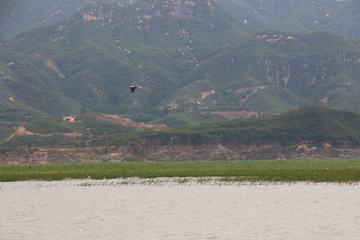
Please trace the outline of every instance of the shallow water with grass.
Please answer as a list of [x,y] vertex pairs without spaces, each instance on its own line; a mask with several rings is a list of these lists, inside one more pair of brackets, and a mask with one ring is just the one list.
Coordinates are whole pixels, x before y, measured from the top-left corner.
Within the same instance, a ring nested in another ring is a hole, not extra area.
[[360,184],[299,182],[295,183],[267,181],[239,181],[232,177],[171,177],[167,178],[124,178],[101,180],[86,179],[53,181],[42,181],[0,182],[0,227],[1,239],[152,239],[357,239],[360,234]]
[[44,180],[83,179],[81,178],[102,179],[107,179],[133,177],[147,178],[166,177],[237,177],[236,181],[283,181],[294,182],[301,181],[350,183],[360,181],[360,159],[347,159],[345,160],[271,160],[231,161],[205,161],[183,162],[119,162],[97,163],[63,164],[14,165],[0,165],[0,181]]

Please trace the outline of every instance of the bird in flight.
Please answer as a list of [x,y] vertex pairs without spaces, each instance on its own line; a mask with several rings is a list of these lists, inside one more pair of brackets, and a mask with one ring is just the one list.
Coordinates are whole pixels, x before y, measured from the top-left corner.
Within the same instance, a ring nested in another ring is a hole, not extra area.
[[132,86],[130,87],[132,94],[134,91],[134,90],[138,87],[134,86]]

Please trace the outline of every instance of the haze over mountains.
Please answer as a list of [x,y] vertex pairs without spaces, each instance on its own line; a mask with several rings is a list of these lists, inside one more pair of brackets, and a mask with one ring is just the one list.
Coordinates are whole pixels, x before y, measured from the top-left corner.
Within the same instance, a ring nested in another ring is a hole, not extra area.
[[[360,19],[360,1],[356,0],[304,0],[298,1],[276,0],[272,1],[250,0],[217,0],[218,4],[231,14],[245,21],[253,27],[259,30],[266,30],[270,29],[277,30],[295,32],[330,31],[343,36],[359,39],[360,29],[359,23]],[[20,33],[35,27],[43,26],[65,20],[73,14],[85,8],[86,4],[94,1],[87,0],[33,0],[29,1],[15,0],[0,2],[0,39],[10,39],[15,37]],[[135,3],[135,0],[99,0],[95,2],[104,2],[130,4]]]
[[343,36],[360,39],[360,0],[295,0],[291,1],[285,0],[275,0],[271,1],[255,0],[218,0],[217,2],[225,9],[235,16],[239,17],[250,25],[259,30],[266,30],[271,29],[284,31],[297,32],[330,31]]
[[[242,3],[251,3],[259,9],[257,13],[247,11],[246,19],[234,17],[213,1],[162,1],[148,0],[129,5],[118,3],[92,3],[66,20],[22,33],[12,40],[1,40],[0,54],[0,96],[2,126],[8,126],[44,116],[58,117],[92,111],[115,114],[126,114],[133,119],[147,122],[164,123],[172,127],[216,120],[280,113],[310,105],[321,105],[350,110],[359,111],[360,71],[360,41],[340,36],[330,32],[296,33],[268,30],[260,32],[251,26],[266,29],[270,14],[266,9],[274,9],[284,14],[290,9],[299,21],[299,10],[294,12],[298,3],[294,1],[294,8],[280,11],[280,5],[265,5],[257,1],[237,1],[238,7]],[[135,85],[139,88],[131,95],[129,85]],[[344,35],[356,38],[358,31],[351,35]],[[312,31],[312,28],[300,28],[304,31]],[[358,21],[355,13],[353,21]]]
[[[0,2],[0,39],[10,39],[15,37],[19,34],[34,27],[44,26],[65,20],[76,12],[80,11],[89,3],[94,2],[90,0],[32,0],[28,1],[20,0],[6,0]],[[126,0],[98,0],[95,2],[111,2],[131,4],[133,2]]]

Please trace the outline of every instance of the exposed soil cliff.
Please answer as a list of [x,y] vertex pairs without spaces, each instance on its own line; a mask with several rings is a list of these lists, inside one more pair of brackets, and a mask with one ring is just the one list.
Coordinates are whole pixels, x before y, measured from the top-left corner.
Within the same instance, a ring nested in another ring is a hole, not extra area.
[[233,145],[225,146],[218,144],[219,145],[186,146],[159,146],[139,148],[134,150],[137,155],[149,161],[184,161],[207,160],[255,160],[262,159],[266,160],[275,159],[333,159],[356,158],[360,158],[360,149],[357,149],[345,147],[333,147],[327,143],[317,147],[306,144],[298,144],[293,146],[287,147],[271,145],[266,145],[256,146],[252,145],[248,146],[244,145]]
[[43,151],[36,150],[25,148],[20,149],[12,151],[8,151],[0,153],[0,164],[32,164],[55,163],[71,163],[82,162],[85,160],[81,156],[68,153],[59,152]]
[[306,143],[299,144],[287,147],[271,145],[249,146],[233,144],[226,146],[220,144],[216,145],[202,145],[198,146],[186,145],[175,145],[153,146],[145,145],[140,142],[137,146],[131,147],[110,148],[108,153],[104,154],[98,153],[104,150],[102,149],[96,151],[96,149],[69,149],[58,152],[53,149],[46,149],[34,150],[25,148],[18,150],[0,153],[0,164],[25,164],[48,163],[71,163],[91,161],[115,162],[130,161],[185,161],[208,160],[255,160],[262,159],[266,160],[275,159],[333,159],[360,158],[360,148],[342,147],[334,147],[328,144],[324,144],[316,147]]

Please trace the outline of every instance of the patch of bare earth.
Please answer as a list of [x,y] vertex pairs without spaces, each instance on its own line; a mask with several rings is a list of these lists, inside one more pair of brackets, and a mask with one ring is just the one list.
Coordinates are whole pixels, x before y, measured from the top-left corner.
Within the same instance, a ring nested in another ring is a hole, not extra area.
[[75,120],[76,116],[77,115],[70,115],[72,116],[63,117],[63,121],[74,122],[82,122],[82,120]]
[[126,118],[122,118],[116,115],[100,114],[91,114],[94,116],[100,119],[113,122],[119,123],[125,126],[130,126],[135,128],[139,130],[142,130],[146,128],[152,128],[159,131],[160,130],[168,130],[169,128],[162,124],[163,125],[149,125],[145,124],[142,122],[136,123],[138,122],[132,122],[130,119]]
[[257,86],[253,87],[243,87],[235,90],[234,92],[236,92],[238,94],[243,93],[247,93],[246,97],[244,98],[246,99],[241,99],[241,103],[245,102],[249,97],[258,91],[258,89],[264,89],[264,87],[260,86]]
[[[337,87],[335,88],[330,90],[325,97],[321,99],[321,103],[322,102],[326,104],[330,96],[335,93],[347,93],[351,91],[346,87]],[[350,85],[350,83],[346,83],[346,85]]]
[[[264,114],[263,112],[259,112],[242,110],[243,111],[212,111],[209,113],[213,114],[217,114],[221,115],[225,118],[230,120],[232,119],[249,118],[252,116],[258,117],[263,115]],[[206,114],[206,112],[202,112],[202,114]]]

